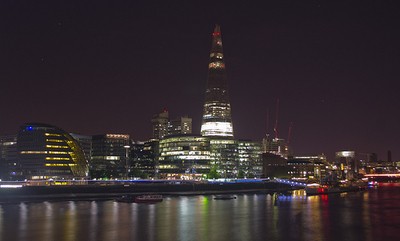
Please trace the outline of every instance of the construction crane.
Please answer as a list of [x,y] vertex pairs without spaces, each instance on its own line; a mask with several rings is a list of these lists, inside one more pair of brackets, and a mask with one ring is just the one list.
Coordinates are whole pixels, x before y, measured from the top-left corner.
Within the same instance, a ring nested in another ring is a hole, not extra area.
[[293,126],[293,122],[290,122],[289,129],[288,130],[287,145],[291,144],[290,143],[291,134]]
[[278,131],[278,123],[279,107],[279,98],[277,98],[276,109],[276,117],[274,129],[275,137],[275,139],[278,139],[279,134]]

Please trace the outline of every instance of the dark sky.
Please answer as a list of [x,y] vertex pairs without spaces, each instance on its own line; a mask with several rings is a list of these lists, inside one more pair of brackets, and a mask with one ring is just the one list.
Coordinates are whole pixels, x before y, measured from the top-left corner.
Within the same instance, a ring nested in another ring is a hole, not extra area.
[[67,131],[90,135],[104,133],[130,133],[135,140],[145,140],[151,137],[151,117],[166,107],[173,118],[187,114],[193,118],[194,132],[199,133],[207,72],[212,30],[217,22],[221,26],[236,138],[261,140],[266,132],[268,111],[270,134],[274,125],[276,99],[280,98],[279,123],[280,137],[287,138],[288,126],[293,122],[291,143],[296,154],[313,154],[324,153],[331,157],[335,151],[346,149],[361,152],[377,152],[380,159],[386,159],[387,151],[391,149],[394,160],[400,159],[400,102],[398,82],[400,78],[400,8],[391,1],[286,1],[282,0],[266,1],[261,5],[246,2],[226,1],[186,1],[158,3],[154,1],[34,1],[0,0],[0,135],[16,133],[20,125],[27,122],[40,122],[55,125]]

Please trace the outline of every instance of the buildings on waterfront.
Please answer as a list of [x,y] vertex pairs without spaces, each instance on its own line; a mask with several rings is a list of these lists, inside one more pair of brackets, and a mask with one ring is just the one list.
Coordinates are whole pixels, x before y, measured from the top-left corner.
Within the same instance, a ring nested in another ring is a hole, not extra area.
[[92,138],[92,147],[90,165],[91,177],[94,178],[119,178],[126,177],[128,172],[129,163],[130,136],[126,134],[104,134],[102,135],[94,135]]
[[18,163],[17,140],[17,135],[8,135],[6,136],[0,136],[0,179],[3,180],[15,180],[18,175],[19,168],[18,167]]
[[197,179],[206,178],[210,170],[211,158],[210,140],[205,137],[197,135],[190,135],[180,134],[182,135],[169,136],[159,141],[159,154],[157,170],[158,170],[160,178],[175,179]]
[[186,134],[192,134],[192,118],[185,116],[173,119],[170,119],[168,110],[164,109],[161,113],[154,115],[152,119],[151,119],[153,135],[152,136],[153,139],[157,139],[159,140],[169,135]]
[[85,178],[89,174],[89,178],[130,178],[134,177],[184,179],[219,178],[285,177],[290,178],[309,178],[322,179],[329,172],[337,172],[340,178],[354,178],[360,173],[393,171],[394,165],[389,166],[375,162],[377,156],[367,154],[362,160],[352,151],[337,152],[333,163],[328,164],[325,157],[321,155],[305,156],[293,156],[286,140],[278,137],[272,138],[268,135],[261,142],[235,139],[226,73],[221,30],[217,24],[212,33],[211,48],[208,66],[208,76],[205,92],[200,135],[192,134],[192,118],[185,116],[171,119],[166,109],[152,117],[152,139],[142,142],[132,140],[128,134],[108,134],[89,136],[73,133],[69,134],[54,126],[42,124],[28,124],[23,126],[17,135],[0,137],[0,179],[30,178],[35,179],[60,178]]

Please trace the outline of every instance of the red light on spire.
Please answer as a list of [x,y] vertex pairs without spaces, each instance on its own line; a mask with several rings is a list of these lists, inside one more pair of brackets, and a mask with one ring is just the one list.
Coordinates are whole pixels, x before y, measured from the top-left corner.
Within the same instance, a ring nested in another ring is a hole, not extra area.
[[222,34],[219,32],[213,32],[213,36],[218,36]]

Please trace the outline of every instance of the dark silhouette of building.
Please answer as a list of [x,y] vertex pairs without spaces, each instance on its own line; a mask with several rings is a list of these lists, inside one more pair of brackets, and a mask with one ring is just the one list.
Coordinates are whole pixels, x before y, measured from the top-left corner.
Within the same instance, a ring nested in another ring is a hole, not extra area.
[[130,172],[129,176],[131,177],[152,178],[156,177],[157,173],[156,165],[158,156],[158,151],[159,141],[152,138],[151,140],[144,142],[137,141],[132,143],[131,150],[131,159]]
[[288,174],[288,170],[287,159],[283,158],[282,156],[267,152],[262,154],[263,170],[263,177],[274,178],[272,177],[283,178],[288,178],[291,176]]

